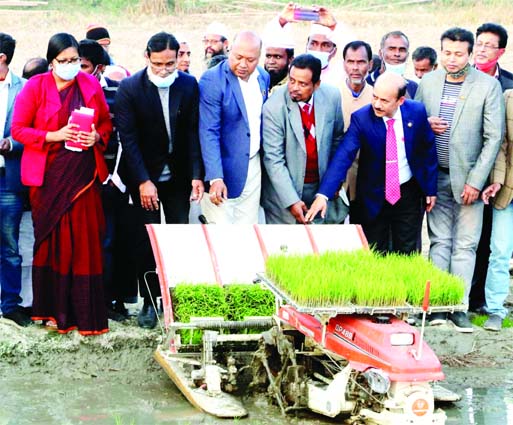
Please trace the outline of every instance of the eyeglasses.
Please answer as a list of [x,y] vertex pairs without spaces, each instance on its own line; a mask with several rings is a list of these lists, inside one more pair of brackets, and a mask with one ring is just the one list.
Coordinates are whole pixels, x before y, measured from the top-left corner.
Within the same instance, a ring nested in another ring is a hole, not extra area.
[[203,39],[202,41],[205,45],[209,44],[210,45],[222,42],[222,39]]
[[475,44],[476,49],[480,49],[483,48],[483,49],[488,51],[491,50],[496,50],[500,48],[497,46],[493,46],[489,44],[484,44],[479,42]]
[[152,67],[157,70],[160,70],[164,69],[168,71],[173,71],[176,66],[176,62],[160,63],[155,63],[148,59],[149,62]]
[[69,59],[64,59],[60,60],[56,58],[54,59],[57,63],[61,65],[68,64],[76,64],[80,62],[80,57],[77,57]]

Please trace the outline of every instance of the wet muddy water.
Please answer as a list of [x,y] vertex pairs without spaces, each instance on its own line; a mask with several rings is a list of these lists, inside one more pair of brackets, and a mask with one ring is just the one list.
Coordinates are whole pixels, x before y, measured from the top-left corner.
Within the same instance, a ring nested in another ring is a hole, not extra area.
[[[45,424],[68,425],[87,424],[96,425],[219,424],[235,423],[232,421],[220,420],[199,412],[192,408],[163,371],[157,365],[150,365],[144,375],[132,370],[128,373],[112,368],[98,375],[90,370],[84,371],[83,376],[57,369],[52,373],[33,373],[27,375],[19,368],[17,375],[0,368],[1,379],[0,392],[0,425],[14,425]],[[459,387],[447,386],[461,395],[462,400],[454,404],[440,405],[446,411],[448,418],[447,425],[492,425],[513,424],[513,373],[504,378],[504,385],[485,388],[466,386]],[[242,424],[331,424],[340,422],[305,413],[299,416],[282,417],[277,407],[269,405],[266,399],[252,399],[244,400],[251,416],[234,422]],[[462,370],[448,371],[448,376],[461,374]],[[483,370],[482,373],[502,373],[498,371]],[[476,377],[476,370],[471,374]]]

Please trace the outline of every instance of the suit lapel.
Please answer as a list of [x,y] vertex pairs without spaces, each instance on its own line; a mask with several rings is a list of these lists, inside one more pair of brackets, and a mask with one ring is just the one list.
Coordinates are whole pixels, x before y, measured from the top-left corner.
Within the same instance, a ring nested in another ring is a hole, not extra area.
[[295,136],[299,144],[306,154],[306,147],[302,122],[298,104],[292,101],[287,90],[285,94],[287,102],[289,121]]
[[413,140],[413,131],[415,123],[410,113],[410,109],[406,103],[400,107],[402,120],[403,129],[404,137],[404,142],[405,150],[407,158],[411,157],[410,153],[412,148]]
[[44,108],[46,113],[46,118],[48,124],[59,111],[61,107],[61,103],[59,93],[51,70],[45,76],[45,83],[48,95],[45,100]]
[[326,100],[324,94],[321,90],[316,90],[314,94],[314,103],[313,101],[315,116],[315,136],[317,144],[317,149],[319,154],[323,144],[326,145],[326,143],[320,143],[323,139],[324,125],[326,117],[325,114],[326,110],[325,108],[326,104]]
[[245,105],[244,100],[238,79],[231,71],[228,65],[228,61],[225,61],[223,64],[224,69],[227,80],[228,85],[230,86],[236,102],[246,123],[249,129],[249,122]]
[[455,110],[452,124],[451,129],[451,133],[456,127],[461,116],[462,111],[466,101],[473,87],[475,79],[474,71],[472,67],[462,85],[461,90],[456,106]]
[[[174,138],[174,130],[176,127],[176,120],[179,115],[179,109],[183,93],[180,77],[179,76],[171,86],[169,94],[169,113],[170,125],[171,137]],[[174,144],[174,139],[170,141]]]
[[[166,126],[163,112],[161,99],[158,92],[158,88],[148,79],[147,70],[142,74],[143,82],[143,86],[145,89],[143,95],[147,98],[145,103],[149,109],[153,110],[154,114],[151,115],[155,116],[159,121],[157,124],[158,128],[166,129]],[[171,104],[171,93],[170,91],[169,100],[169,104]],[[165,132],[167,136],[167,129]]]
[[442,99],[444,86],[445,82],[446,73],[441,71],[440,72],[436,71],[438,73],[434,75],[438,76],[437,77],[435,86],[431,88],[428,88],[431,101],[430,109],[431,111],[429,115],[438,117],[440,112],[440,100]]
[[262,95],[263,102],[264,104],[268,97],[268,88],[265,80],[259,70],[258,66],[257,69],[254,71],[258,73],[258,77],[257,77],[260,88],[260,91]]

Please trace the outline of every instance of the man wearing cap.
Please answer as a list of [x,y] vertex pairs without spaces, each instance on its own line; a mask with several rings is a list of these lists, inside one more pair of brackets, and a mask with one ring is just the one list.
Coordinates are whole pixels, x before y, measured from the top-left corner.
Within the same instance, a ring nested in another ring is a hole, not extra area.
[[[108,53],[111,42],[110,35],[107,29],[99,24],[90,24],[87,28],[86,35],[86,39],[94,40],[98,42],[105,50]],[[111,62],[112,64],[112,59]]]
[[[321,62],[322,69],[321,76],[321,82],[340,87],[344,80],[344,72],[340,68],[333,65],[332,62],[337,52],[337,44],[344,45],[355,38],[350,32],[349,28],[342,28],[341,24],[337,22],[332,13],[327,9],[323,7],[318,7],[319,20],[311,24],[307,41],[306,52],[318,58]],[[294,16],[294,10],[301,7],[291,2],[286,5],[277,18],[269,23],[284,28],[290,23],[299,22]]]
[[130,76],[130,72],[124,67],[115,63],[110,55],[109,50],[111,43],[110,35],[106,28],[98,24],[90,24],[87,28],[86,39],[97,41],[100,44],[107,54],[109,59],[109,63],[105,67],[102,73],[103,76],[109,78],[114,81],[120,81],[126,77]]
[[[402,31],[392,31],[383,36],[380,43],[379,55],[382,60],[382,64],[380,68],[367,76],[367,81],[370,85],[374,85],[375,81],[383,72],[387,71],[395,73],[403,77],[406,69],[406,64],[409,54],[409,39]],[[407,97],[413,99],[415,95],[418,86],[416,82],[406,79],[407,83]]]
[[268,25],[264,33],[263,41],[265,50],[264,69],[270,74],[270,94],[272,94],[273,90],[287,83],[289,66],[294,57],[294,45],[292,37],[288,28],[278,28]]
[[228,51],[229,44],[228,37],[228,33],[227,29],[225,25],[218,22],[212,22],[206,29],[202,40],[204,47],[204,58],[206,65],[214,57],[220,55],[226,55]]
[[265,104],[263,111],[263,162],[266,170],[262,185],[262,204],[268,224],[282,224],[305,223],[304,214],[312,202],[318,189],[319,183],[328,167],[328,163],[343,135],[343,125],[340,95],[338,89],[320,82],[321,62],[310,54],[301,54],[292,61],[289,72],[289,80],[286,86],[278,88]]
[[208,221],[216,223],[237,223],[252,224],[257,223],[260,200],[261,177],[260,158],[262,105],[267,98],[270,78],[266,71],[258,66],[262,43],[260,38],[253,31],[242,31],[235,38],[227,60],[205,72],[199,81],[200,95],[200,113],[199,130],[202,154],[205,167],[205,180],[210,183],[209,197],[203,197],[202,208],[203,212]]

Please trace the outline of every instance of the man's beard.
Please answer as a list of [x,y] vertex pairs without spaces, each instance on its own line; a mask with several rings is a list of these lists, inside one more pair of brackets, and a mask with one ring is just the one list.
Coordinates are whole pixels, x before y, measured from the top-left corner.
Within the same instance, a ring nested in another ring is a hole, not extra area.
[[222,50],[215,52],[215,51],[211,53],[205,50],[204,59],[207,62],[212,58],[219,55],[224,55],[224,51]]
[[287,76],[288,72],[288,68],[284,68],[283,70],[277,71],[271,70],[273,71],[266,71],[269,73],[270,77],[270,86],[272,87],[279,83],[281,81]]

